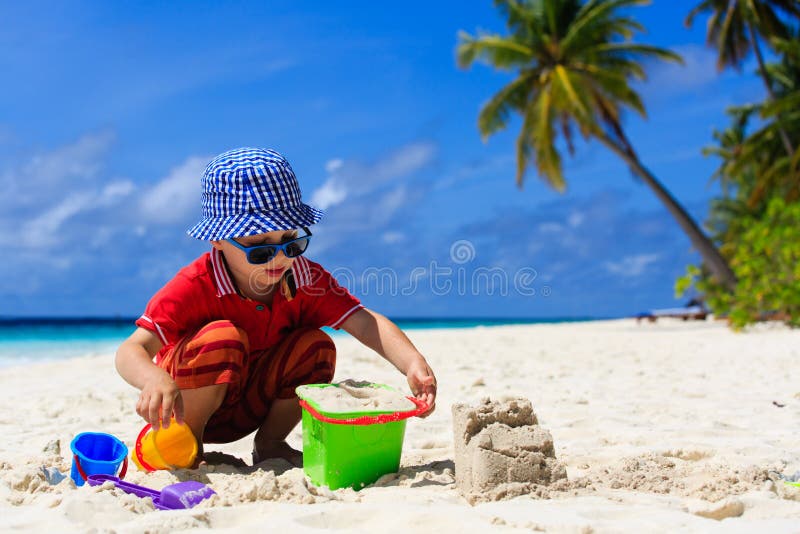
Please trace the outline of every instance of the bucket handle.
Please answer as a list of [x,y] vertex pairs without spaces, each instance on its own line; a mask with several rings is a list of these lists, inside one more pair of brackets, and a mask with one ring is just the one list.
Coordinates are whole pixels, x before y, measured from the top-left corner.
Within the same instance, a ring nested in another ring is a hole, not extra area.
[[429,405],[425,402],[410,396],[406,397],[415,404],[417,408],[415,410],[370,416],[362,416],[345,419],[335,419],[321,414],[309,405],[307,401],[303,399],[299,400],[299,405],[310,413],[314,418],[324,422],[335,424],[362,425],[366,425],[386,423],[398,421],[423,414],[429,410]]
[[151,424],[147,423],[141,430],[136,440],[134,449],[137,459],[139,463],[147,472],[152,472],[157,470],[145,461],[143,456],[142,449],[142,440],[144,436],[151,428]]
[[[80,459],[78,455],[74,453],[73,457],[77,470],[79,474],[84,481],[88,481],[88,478],[84,470],[81,465]],[[123,460],[122,467],[117,478],[124,479],[128,466],[128,459],[126,455]]]

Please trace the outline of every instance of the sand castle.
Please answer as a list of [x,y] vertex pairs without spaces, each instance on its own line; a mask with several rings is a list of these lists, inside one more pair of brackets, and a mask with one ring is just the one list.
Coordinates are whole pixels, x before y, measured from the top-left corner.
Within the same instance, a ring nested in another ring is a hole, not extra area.
[[566,468],[556,459],[551,433],[539,426],[530,401],[523,398],[517,398],[495,401],[486,398],[478,405],[456,404],[452,407],[455,447],[456,487],[470,501],[491,500],[529,493],[536,485],[545,485],[566,478]]

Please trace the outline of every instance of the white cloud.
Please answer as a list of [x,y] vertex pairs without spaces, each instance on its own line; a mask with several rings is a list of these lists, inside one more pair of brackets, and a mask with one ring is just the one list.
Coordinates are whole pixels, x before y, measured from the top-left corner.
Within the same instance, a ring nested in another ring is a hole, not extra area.
[[61,240],[59,236],[65,223],[70,219],[81,213],[112,206],[130,194],[134,189],[134,185],[129,181],[122,180],[110,183],[98,191],[94,189],[88,189],[71,194],[50,208],[42,212],[24,224],[22,228],[23,243],[29,246],[40,246],[46,244],[51,244]]
[[374,168],[374,174],[376,179],[381,182],[390,180],[413,173],[432,162],[436,152],[436,147],[433,143],[419,142],[407,145],[401,148],[387,158],[378,162]]
[[155,185],[143,193],[140,199],[140,208],[145,222],[165,223],[180,222],[187,218],[191,213],[198,212],[200,200],[200,190],[201,178],[210,158],[206,156],[191,156],[180,165],[172,169],[167,176]]
[[37,246],[54,243],[56,239],[56,232],[67,220],[91,205],[92,196],[86,193],[75,193],[66,198],[56,205],[24,224],[22,231],[23,242],[31,246]]
[[626,256],[617,262],[608,261],[604,263],[604,267],[609,273],[625,277],[637,277],[645,273],[648,266],[655,262],[660,258],[660,254],[654,253],[649,254],[642,254]]
[[405,241],[406,237],[404,233],[397,231],[388,231],[383,233],[381,237],[382,241],[388,244],[392,244],[401,242]]
[[347,192],[345,188],[339,184],[336,177],[331,177],[326,180],[324,184],[313,192],[311,198],[311,204],[323,210],[340,203],[347,197]]
[[382,223],[389,220],[394,213],[404,205],[407,197],[407,192],[405,186],[400,186],[382,195],[374,207],[372,220],[373,224],[379,221]]
[[572,212],[568,218],[568,223],[570,227],[575,228],[581,225],[585,218],[585,214],[578,212]]
[[[5,160],[0,163],[0,187],[5,193],[0,198],[0,244],[12,260],[6,267],[8,284],[4,294],[17,298],[31,294],[44,295],[48,287],[66,287],[76,294],[88,287],[105,291],[136,292],[126,282],[137,268],[137,263],[157,255],[163,269],[156,281],[162,282],[203,245],[183,237],[183,222],[148,226],[140,208],[144,204],[162,221],[199,208],[200,180],[207,157],[199,161],[188,158],[174,169],[164,173],[165,178],[158,183],[138,188],[135,179],[116,177],[105,168],[114,137],[109,131],[98,134],[89,134],[50,150],[24,153],[3,154]],[[109,254],[110,247],[128,252],[124,255]],[[96,292],[86,302],[106,297]],[[83,302],[72,305],[72,311],[83,309]]]
[[513,183],[514,178],[516,155],[513,153],[508,153],[499,156],[495,156],[485,160],[474,161],[470,161],[462,165],[455,170],[445,175],[435,182],[433,189],[437,190],[450,188],[458,184],[479,178],[483,181],[490,180],[497,180],[502,182]]
[[329,160],[325,165],[326,172],[330,173],[334,173],[341,168],[343,164],[343,160],[338,158]]
[[[386,184],[398,181],[424,168],[434,160],[436,153],[436,145],[429,142],[415,142],[403,146],[371,165],[352,160],[345,160],[338,158],[331,159],[325,164],[325,169],[329,176],[321,186],[311,193],[311,204],[324,209],[343,203],[345,199],[352,199],[371,195]],[[396,191],[389,194],[389,198],[397,198],[402,194]],[[385,200],[391,204],[391,200]]]
[[67,231],[64,226],[72,219],[81,214],[113,205],[129,195],[133,189],[133,184],[126,180],[112,181],[100,178],[105,156],[115,137],[112,131],[102,131],[83,135],[76,140],[48,151],[41,151],[28,156],[18,155],[16,163],[0,171],[0,187],[5,192],[0,198],[0,241],[4,246],[15,247],[18,252],[28,248],[58,242],[65,244]]
[[117,200],[127,196],[134,191],[135,187],[133,183],[127,180],[122,180],[120,181],[114,182],[104,187],[101,194],[101,203],[103,206],[112,204]]
[[113,141],[114,135],[109,131],[99,133],[88,134],[81,137],[74,143],[66,145],[48,153],[34,156],[31,160],[23,169],[23,173],[28,176],[40,178],[49,182],[59,181],[67,177],[94,177],[101,168],[100,158],[110,146]]
[[35,154],[27,161],[0,174],[0,183],[5,193],[0,199],[0,208],[7,208],[6,203],[13,203],[14,207],[29,207],[39,209],[44,205],[59,201],[65,195],[65,191],[73,191],[93,182],[97,177],[102,167],[103,158],[114,140],[114,134],[108,131],[83,135],[72,143],[67,144],[48,152]]
[[105,245],[110,241],[114,234],[114,228],[106,226],[96,228],[91,237],[90,244],[92,248],[99,248]]
[[682,93],[697,90],[715,81],[719,76],[716,66],[717,56],[716,51],[703,45],[695,44],[687,44],[670,47],[672,51],[683,57],[684,66],[673,62],[657,61],[648,72],[648,79],[645,83],[648,89],[662,93]]

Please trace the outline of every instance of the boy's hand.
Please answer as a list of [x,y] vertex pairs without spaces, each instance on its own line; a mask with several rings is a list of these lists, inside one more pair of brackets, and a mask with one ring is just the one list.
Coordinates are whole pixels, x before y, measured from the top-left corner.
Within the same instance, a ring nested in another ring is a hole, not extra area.
[[423,413],[419,417],[426,417],[434,411],[436,394],[437,388],[436,379],[433,372],[424,359],[421,358],[410,365],[406,375],[408,383],[414,395],[428,404],[430,408],[427,412]]
[[173,413],[179,425],[183,423],[183,403],[179,388],[168,374],[162,371],[159,375],[145,384],[136,405],[136,412],[151,425],[154,430],[159,429],[161,420],[163,423],[163,427],[168,428]]

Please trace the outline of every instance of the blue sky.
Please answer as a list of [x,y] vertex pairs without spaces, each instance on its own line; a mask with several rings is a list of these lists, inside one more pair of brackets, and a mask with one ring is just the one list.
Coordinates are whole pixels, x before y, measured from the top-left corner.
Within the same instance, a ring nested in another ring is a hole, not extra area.
[[[488,0],[466,2],[343,3],[323,2],[136,2],[3,3],[0,8],[0,178],[5,194],[0,200],[0,240],[5,251],[0,289],[0,315],[136,316],[152,294],[181,267],[209,248],[184,233],[200,216],[200,175],[211,156],[238,146],[272,147],[287,155],[298,175],[305,200],[325,209],[327,217],[317,226],[309,257],[337,273],[366,305],[391,316],[619,316],[674,304],[673,281],[697,255],[653,194],[597,143],[579,144],[575,158],[564,157],[568,191],[559,195],[530,172],[521,191],[514,185],[514,144],[518,123],[483,144],[476,130],[476,115],[482,104],[511,78],[479,64],[466,71],[455,67],[456,32],[503,31],[503,23]],[[686,66],[648,65],[649,81],[639,86],[648,110],[647,120],[628,115],[624,125],[645,163],[697,218],[703,219],[716,186],[708,180],[718,162],[700,155],[714,128],[726,126],[725,107],[761,98],[762,88],[749,65],[741,72],[716,73],[714,52],[704,47],[704,19],[684,29],[685,9],[670,1],[635,10],[648,32],[637,40],[668,47],[683,55]],[[475,272],[484,270],[506,277],[490,285]],[[431,283],[434,268],[442,267],[436,283],[450,281],[449,291]],[[527,272],[524,291],[517,290],[513,278]],[[366,273],[388,276],[380,287]]]

